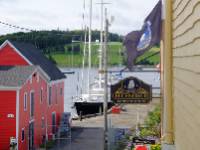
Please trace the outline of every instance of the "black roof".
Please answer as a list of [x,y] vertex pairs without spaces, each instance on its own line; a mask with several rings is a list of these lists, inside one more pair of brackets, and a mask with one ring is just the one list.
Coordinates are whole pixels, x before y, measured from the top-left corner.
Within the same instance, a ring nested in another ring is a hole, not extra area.
[[55,80],[64,79],[65,77],[65,75],[58,69],[56,65],[55,65],[49,60],[45,57],[41,50],[37,49],[33,44],[20,42],[13,41],[9,41],[16,49],[34,65],[37,65],[41,67],[47,74],[50,78],[51,80]]

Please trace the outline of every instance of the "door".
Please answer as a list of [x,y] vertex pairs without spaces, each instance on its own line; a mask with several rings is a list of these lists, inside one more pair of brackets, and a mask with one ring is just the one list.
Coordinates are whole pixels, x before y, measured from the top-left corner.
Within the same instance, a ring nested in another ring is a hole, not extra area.
[[29,125],[29,150],[34,150],[34,122],[31,122]]
[[55,134],[56,132],[56,113],[52,113],[52,133]]

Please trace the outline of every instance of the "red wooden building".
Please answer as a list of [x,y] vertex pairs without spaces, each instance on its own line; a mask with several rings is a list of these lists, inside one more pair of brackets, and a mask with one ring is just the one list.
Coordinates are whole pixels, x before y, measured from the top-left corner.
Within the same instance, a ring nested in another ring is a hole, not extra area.
[[51,138],[56,132],[59,127],[60,120],[61,116],[64,111],[64,81],[65,77],[63,73],[40,52],[40,50],[36,49],[33,45],[24,43],[5,41],[0,48],[0,150],[8,150],[10,147],[11,138],[16,142],[16,146],[18,150],[31,150],[38,147],[42,144],[43,140]]

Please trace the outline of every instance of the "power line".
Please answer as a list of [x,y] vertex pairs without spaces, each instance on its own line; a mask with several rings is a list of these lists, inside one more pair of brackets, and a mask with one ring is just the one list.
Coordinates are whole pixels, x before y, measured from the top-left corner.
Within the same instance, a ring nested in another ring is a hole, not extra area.
[[7,26],[11,28],[19,29],[31,32],[36,31],[36,30],[31,29],[19,26],[8,23],[1,21],[0,20],[0,24]]

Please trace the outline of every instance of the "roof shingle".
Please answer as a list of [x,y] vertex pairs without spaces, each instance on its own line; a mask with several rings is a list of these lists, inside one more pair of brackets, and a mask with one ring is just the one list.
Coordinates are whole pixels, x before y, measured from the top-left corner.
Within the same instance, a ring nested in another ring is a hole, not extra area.
[[41,51],[42,50],[37,49],[33,44],[26,43],[13,41],[9,41],[16,49],[30,61],[33,65],[37,65],[41,67],[47,74],[50,78],[51,80],[55,80],[64,79],[65,77],[65,76],[52,62],[47,59]]
[[13,87],[19,87],[23,85],[27,80],[34,72],[36,70],[37,66],[0,66],[0,86]]

